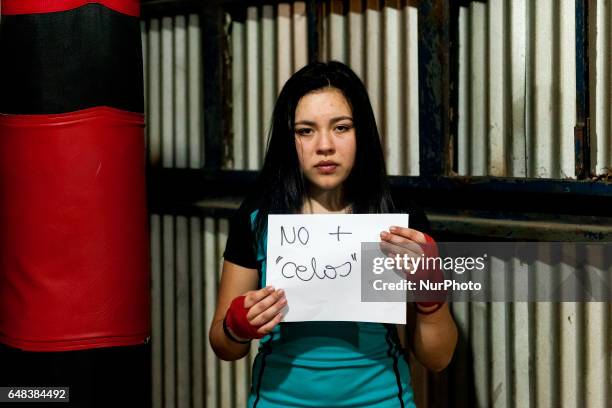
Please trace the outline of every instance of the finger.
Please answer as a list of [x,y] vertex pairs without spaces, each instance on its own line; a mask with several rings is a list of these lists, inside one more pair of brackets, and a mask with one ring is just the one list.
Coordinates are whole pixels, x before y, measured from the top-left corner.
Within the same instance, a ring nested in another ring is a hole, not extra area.
[[381,231],[380,236],[381,240],[398,245],[408,245],[410,244],[417,245],[419,244],[414,241],[410,239],[398,234],[392,233],[385,231]]
[[396,246],[385,241],[381,241],[379,244],[380,251],[385,255],[388,257],[394,257],[395,255],[394,248],[395,250]]
[[250,319],[250,323],[255,326],[260,326],[264,325],[274,318],[287,304],[287,299],[283,296],[276,302],[251,320]]
[[277,302],[283,295],[285,291],[277,290],[271,293],[266,297],[261,300],[250,308],[247,314],[248,320],[252,322],[253,319]]
[[421,232],[415,229],[405,227],[395,226],[391,226],[389,230],[391,233],[399,235],[403,237],[422,244],[426,243],[425,235]]
[[387,248],[391,248],[391,252],[402,253],[412,253],[419,257],[423,252],[422,247],[418,244],[396,235],[388,233],[387,232],[383,239],[383,235],[381,232],[381,251],[383,247]]
[[244,308],[250,308],[274,292],[274,288],[272,286],[268,286],[263,288],[256,291],[250,291],[246,293]]
[[398,245],[393,243],[390,243],[385,241],[381,241],[379,245],[381,251],[389,256],[394,257],[398,254],[403,258],[404,253],[409,257],[420,257],[423,253],[422,249],[418,244],[406,245],[402,244]]
[[263,335],[267,335],[268,334],[281,322],[284,316],[283,312],[279,313],[271,320],[269,322],[258,328],[257,332]]

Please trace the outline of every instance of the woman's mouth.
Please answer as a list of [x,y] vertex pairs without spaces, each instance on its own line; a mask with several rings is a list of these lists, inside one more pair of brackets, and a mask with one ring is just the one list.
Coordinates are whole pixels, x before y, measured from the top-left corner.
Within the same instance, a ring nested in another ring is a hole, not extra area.
[[319,163],[315,166],[320,174],[330,174],[334,173],[338,165],[337,163],[329,161],[325,161]]

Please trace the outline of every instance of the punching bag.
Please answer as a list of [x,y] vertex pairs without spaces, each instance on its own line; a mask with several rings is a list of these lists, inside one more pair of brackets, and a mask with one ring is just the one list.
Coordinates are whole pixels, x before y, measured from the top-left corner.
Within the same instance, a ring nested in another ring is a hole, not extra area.
[[[111,406],[101,390],[116,387],[147,392],[148,368],[148,339],[150,331],[147,213],[145,195],[145,167],[142,58],[139,18],[139,2],[134,0],[2,0],[0,27],[0,256],[0,386],[33,386],[70,385],[71,400],[81,406]],[[140,407],[149,395],[137,395]]]

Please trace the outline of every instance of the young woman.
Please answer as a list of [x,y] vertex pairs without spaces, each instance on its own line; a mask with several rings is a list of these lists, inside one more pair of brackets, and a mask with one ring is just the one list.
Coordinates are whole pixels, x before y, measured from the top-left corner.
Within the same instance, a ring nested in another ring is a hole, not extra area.
[[267,154],[261,174],[257,197],[245,200],[232,220],[225,253],[217,307],[209,335],[212,348],[222,360],[237,360],[247,355],[251,339],[262,338],[253,369],[252,384],[248,407],[273,407],[413,407],[414,403],[405,351],[408,345],[425,366],[436,371],[445,368],[451,359],[457,341],[457,330],[446,303],[423,303],[407,309],[414,326],[408,339],[404,339],[404,327],[376,323],[326,322],[281,323],[284,309],[290,299],[285,298],[282,288],[265,287],[266,265],[266,223],[268,214],[365,213],[410,212],[411,228],[392,226],[381,234],[381,241],[389,248],[425,243],[431,241],[425,233],[427,222],[422,212],[415,208],[396,209],[390,195],[380,140],[370,102],[364,84],[346,65],[336,62],[310,64],[293,75],[283,87],[275,106]]

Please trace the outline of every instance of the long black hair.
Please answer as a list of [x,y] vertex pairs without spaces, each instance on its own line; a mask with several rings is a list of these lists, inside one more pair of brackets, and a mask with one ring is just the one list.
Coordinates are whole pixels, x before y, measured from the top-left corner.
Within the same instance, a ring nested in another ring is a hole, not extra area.
[[267,151],[263,167],[260,173],[258,182],[259,208],[255,223],[256,234],[260,236],[266,230],[268,214],[290,214],[299,212],[307,196],[306,182],[303,175],[296,150],[294,125],[296,108],[300,99],[306,94],[329,87],[338,89],[347,100],[352,110],[353,122],[356,133],[356,154],[354,166],[343,187],[344,197],[347,203],[352,205],[352,213],[385,213],[394,211],[385,166],[383,152],[371,104],[365,86],[356,74],[343,63],[332,61],[327,63],[319,62],[311,63],[298,71],[285,83],[276,101],[269,134]]

